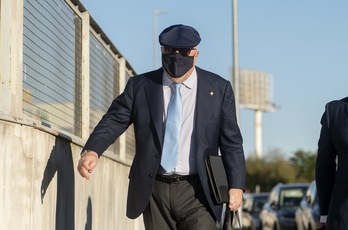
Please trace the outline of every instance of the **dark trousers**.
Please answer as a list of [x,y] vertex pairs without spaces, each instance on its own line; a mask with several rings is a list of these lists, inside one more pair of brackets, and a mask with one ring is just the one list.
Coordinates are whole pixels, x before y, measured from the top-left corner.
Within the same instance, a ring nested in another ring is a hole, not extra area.
[[205,197],[204,192],[199,179],[198,176],[189,179],[173,183],[168,183],[156,180],[155,181],[153,191],[148,205],[143,214],[143,217],[146,230],[216,230],[216,223],[212,215],[209,211],[208,203]]

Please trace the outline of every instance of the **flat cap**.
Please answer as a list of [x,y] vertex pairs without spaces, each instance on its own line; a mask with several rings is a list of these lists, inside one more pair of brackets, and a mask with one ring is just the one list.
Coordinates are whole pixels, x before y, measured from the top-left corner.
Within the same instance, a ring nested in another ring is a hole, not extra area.
[[201,39],[199,33],[192,27],[180,24],[176,24],[178,25],[173,25],[163,30],[159,36],[159,42],[163,47],[184,48],[191,48],[196,46],[200,43]]

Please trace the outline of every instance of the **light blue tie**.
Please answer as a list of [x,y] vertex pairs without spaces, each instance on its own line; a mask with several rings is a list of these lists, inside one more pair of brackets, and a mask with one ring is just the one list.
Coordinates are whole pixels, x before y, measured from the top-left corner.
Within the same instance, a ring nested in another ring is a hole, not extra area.
[[181,96],[180,91],[181,84],[173,83],[171,88],[174,92],[172,94],[170,102],[168,107],[166,124],[162,154],[161,164],[164,169],[168,172],[173,171],[176,165],[179,146],[182,120],[182,100]]

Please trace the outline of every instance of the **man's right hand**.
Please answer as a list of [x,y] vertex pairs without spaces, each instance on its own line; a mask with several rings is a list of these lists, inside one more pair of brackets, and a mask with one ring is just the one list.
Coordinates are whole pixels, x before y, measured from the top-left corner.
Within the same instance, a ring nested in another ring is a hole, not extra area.
[[87,153],[82,156],[79,161],[78,164],[77,168],[80,175],[88,180],[89,180],[90,176],[91,172],[92,173],[98,162],[98,155],[96,152],[92,151],[87,151]]
[[320,230],[325,230],[326,228],[326,223],[323,223],[321,222],[317,225],[319,226],[315,229]]

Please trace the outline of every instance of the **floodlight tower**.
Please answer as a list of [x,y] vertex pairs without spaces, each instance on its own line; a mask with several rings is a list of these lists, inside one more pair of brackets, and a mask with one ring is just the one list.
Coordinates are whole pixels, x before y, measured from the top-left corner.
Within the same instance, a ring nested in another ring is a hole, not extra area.
[[262,154],[262,112],[271,112],[275,111],[275,107],[273,101],[273,90],[272,88],[273,84],[273,80],[271,75],[264,72],[242,69],[239,72],[240,75],[239,80],[239,85],[240,107],[244,109],[250,109],[255,110],[255,150],[257,158],[261,158]]

